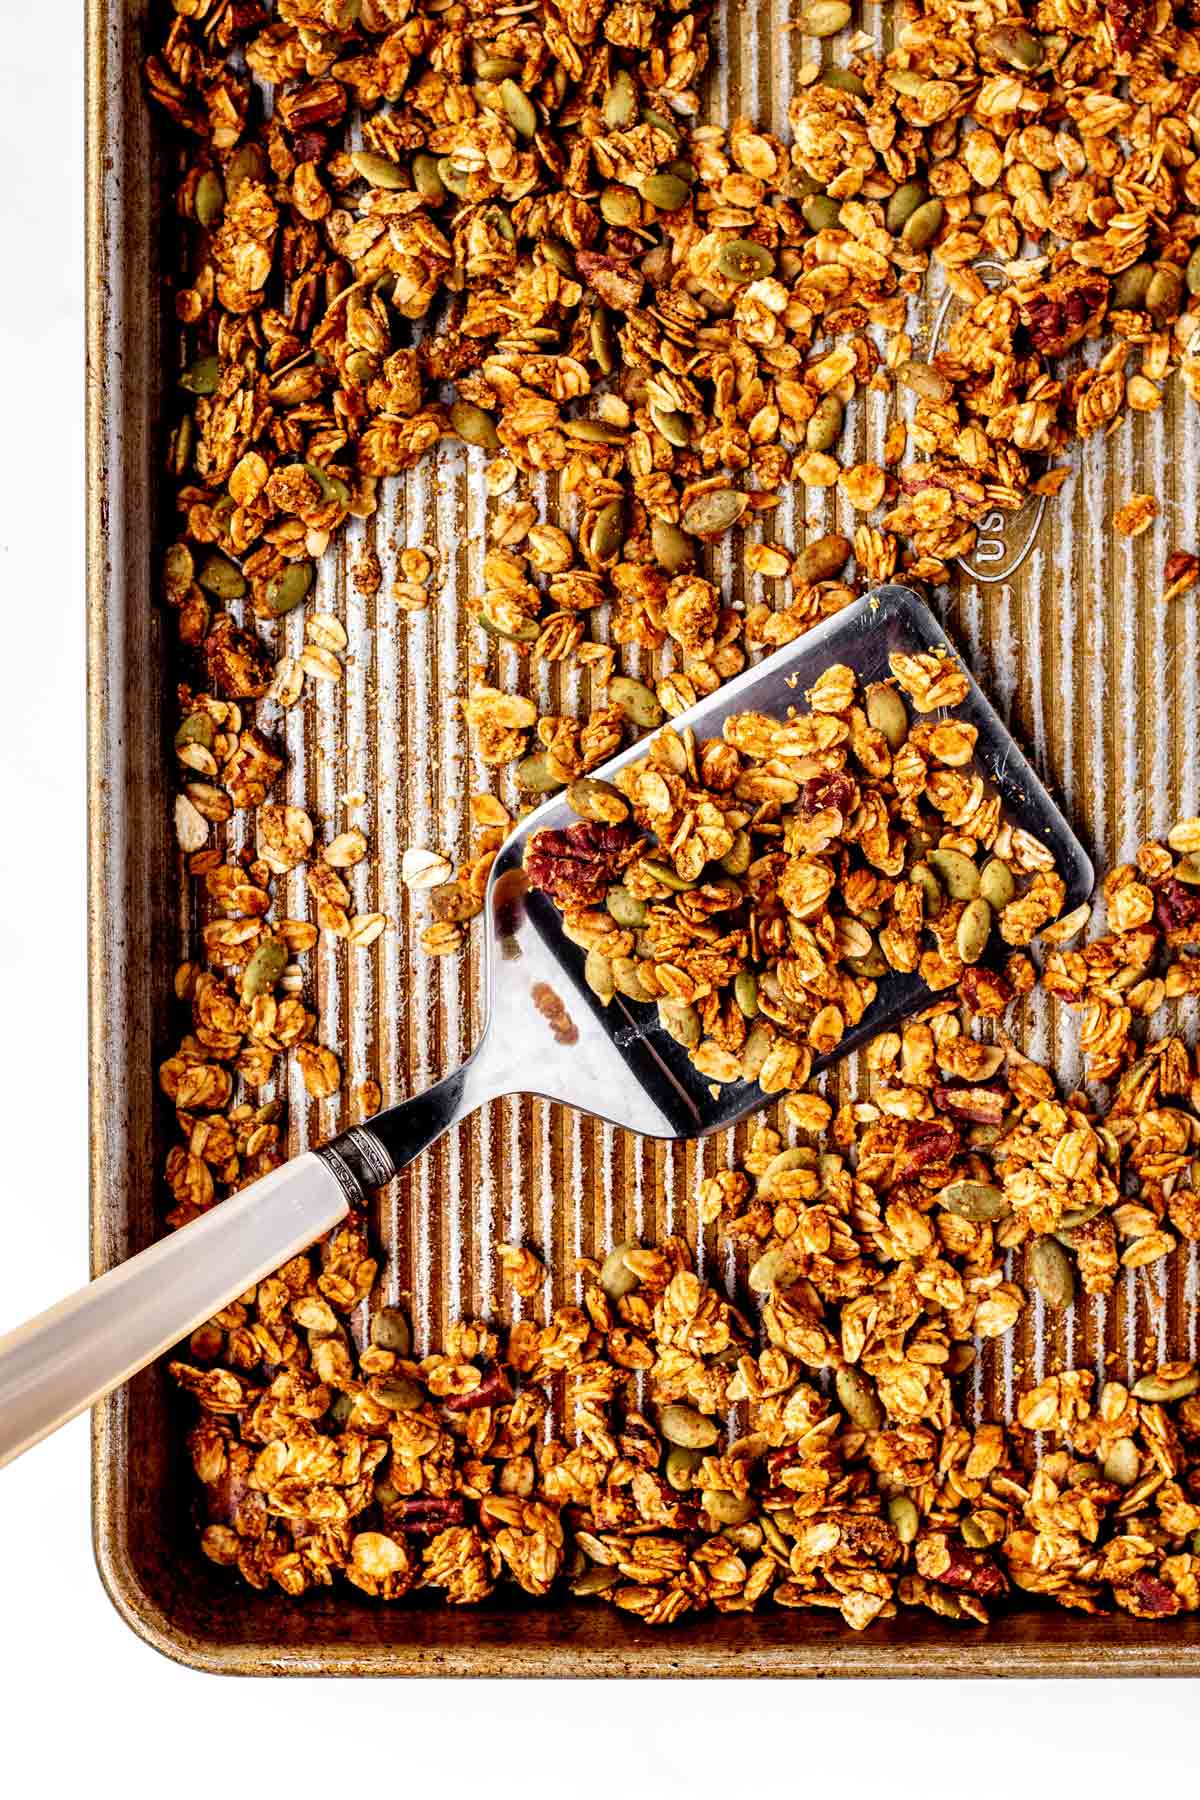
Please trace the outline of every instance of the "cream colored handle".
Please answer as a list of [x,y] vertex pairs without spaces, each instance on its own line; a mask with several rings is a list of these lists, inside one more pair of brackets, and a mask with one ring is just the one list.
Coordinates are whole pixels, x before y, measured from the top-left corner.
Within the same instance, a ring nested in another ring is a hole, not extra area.
[[347,1193],[328,1165],[311,1151],[284,1165],[0,1339],[0,1467],[106,1395],[255,1283],[337,1224],[348,1211]]

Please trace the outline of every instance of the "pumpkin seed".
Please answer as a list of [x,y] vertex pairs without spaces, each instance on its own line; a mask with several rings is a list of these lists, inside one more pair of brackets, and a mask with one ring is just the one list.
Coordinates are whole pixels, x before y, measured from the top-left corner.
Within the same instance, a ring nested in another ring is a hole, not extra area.
[[756,975],[749,971],[741,971],[736,975],[734,983],[734,993],[736,1004],[745,1018],[755,1018],[759,1011]]
[[439,159],[426,152],[420,152],[413,158],[412,169],[414,186],[417,192],[426,198],[434,200],[443,200],[448,192],[439,173]]
[[487,411],[467,401],[457,399],[451,406],[449,414],[451,424],[459,436],[467,443],[493,454],[499,450],[500,442],[493,419]]
[[599,1276],[599,1285],[610,1300],[615,1302],[626,1296],[639,1285],[637,1276],[625,1265],[624,1258],[626,1253],[639,1248],[635,1240],[625,1240],[611,1249],[602,1264]]
[[719,867],[727,874],[734,877],[744,874],[749,867],[752,856],[752,843],[749,833],[742,827],[736,831],[732,846],[719,861]]
[[721,276],[727,280],[742,285],[773,274],[776,258],[768,248],[751,240],[736,238],[724,241],[718,253],[716,266]]
[[705,491],[690,502],[682,518],[683,530],[697,536],[715,536],[729,529],[740,519],[748,504],[747,495],[739,490],[725,488]]
[[835,1388],[839,1402],[853,1424],[860,1430],[873,1431],[880,1429],[884,1421],[884,1410],[872,1383],[854,1364],[844,1363],[838,1369],[835,1376]]
[[226,169],[225,180],[227,196],[232,197],[245,181],[252,181],[260,183],[267,181],[268,170],[265,155],[257,144],[245,143],[235,151]]
[[866,707],[868,721],[873,728],[881,733],[893,752],[897,751],[907,739],[909,725],[907,710],[899,692],[888,683],[874,684],[868,689]]
[[648,177],[642,182],[641,191],[644,198],[657,209],[665,213],[673,213],[679,210],[689,198],[690,190],[688,184],[676,175],[660,171]]
[[747,1273],[748,1286],[756,1293],[770,1293],[793,1284],[802,1271],[802,1264],[798,1262],[795,1254],[784,1245],[780,1244],[769,1249],[752,1264]]
[[617,1568],[608,1566],[592,1565],[570,1581],[570,1591],[573,1597],[588,1597],[611,1590],[623,1578]]
[[924,916],[927,920],[939,918],[945,899],[941,887],[931,868],[926,863],[918,862],[913,864],[909,871],[910,881],[922,891]]
[[591,533],[589,546],[591,555],[596,562],[603,564],[613,561],[619,553],[624,540],[624,518],[623,505],[620,499],[610,501],[597,513]]
[[926,77],[913,70],[895,69],[885,72],[884,79],[895,91],[907,97],[914,97],[920,93],[926,82]]
[[931,365],[909,360],[901,364],[897,370],[897,379],[921,398],[937,403],[943,403],[950,398],[951,384],[941,372]]
[[345,1392],[339,1392],[328,1407],[327,1416],[331,1422],[340,1429],[346,1425],[354,1408],[355,1400],[354,1396]]
[[689,1449],[706,1449],[718,1441],[720,1432],[717,1422],[684,1403],[668,1403],[658,1410],[658,1424],[661,1435],[670,1444]]
[[927,189],[922,182],[914,180],[903,184],[889,197],[885,210],[885,221],[888,231],[894,236],[900,233],[910,218],[928,197]]
[[946,1210],[971,1223],[993,1222],[1008,1216],[1011,1210],[1002,1189],[986,1182],[964,1179],[949,1184],[937,1194],[937,1203]]
[[392,1376],[381,1379],[371,1391],[374,1398],[392,1412],[412,1412],[420,1409],[425,1399],[424,1391],[418,1382],[406,1376]]
[[202,227],[209,228],[218,220],[224,208],[224,190],[219,176],[214,170],[207,170],[199,177],[194,191],[193,202],[195,218]]
[[321,465],[314,462],[305,462],[302,466],[320,488],[323,502],[327,503],[333,501],[343,506],[349,501],[350,491],[345,481]]
[[699,1015],[693,1003],[661,997],[657,1003],[658,1019],[663,1028],[673,1040],[687,1048],[693,1048],[699,1043],[702,1033]]
[[680,875],[669,862],[654,857],[642,857],[640,866],[650,878],[674,892],[684,892],[693,890],[697,883]]
[[833,579],[843,570],[851,555],[852,547],[850,540],[840,534],[829,533],[809,543],[796,559],[792,569],[793,585],[806,586]]
[[532,101],[514,80],[506,78],[500,83],[499,95],[504,112],[510,123],[521,137],[528,139],[535,135],[537,128],[537,113]]
[[1119,273],[1115,278],[1111,298],[1112,309],[1122,311],[1139,311],[1144,309],[1147,291],[1154,274],[1153,266],[1144,262],[1135,264]]
[[710,1518],[724,1525],[734,1526],[744,1523],[752,1517],[756,1510],[756,1501],[749,1495],[738,1495],[726,1490],[706,1489],[701,1492],[702,1506]]
[[625,442],[626,434],[623,428],[604,420],[596,418],[575,418],[563,422],[562,429],[566,436],[580,442],[605,445],[615,445]]
[[1073,1303],[1075,1288],[1074,1272],[1070,1258],[1060,1244],[1051,1236],[1042,1235],[1034,1240],[1029,1250],[1029,1269],[1033,1284],[1048,1306],[1058,1310],[1065,1310]]
[[313,584],[315,569],[311,561],[303,560],[290,563],[269,585],[266,591],[266,605],[273,616],[279,617],[289,613],[304,602]]
[[603,374],[611,376],[617,365],[617,356],[610,314],[603,308],[598,306],[593,312],[590,323],[590,345],[593,357]]
[[1185,1398],[1197,1392],[1200,1387],[1200,1373],[1193,1371],[1174,1380],[1166,1380],[1156,1375],[1146,1376],[1135,1383],[1131,1390],[1133,1398],[1142,1401],[1161,1403]]
[[806,431],[806,444],[809,449],[815,451],[826,451],[836,442],[842,431],[844,420],[844,409],[842,403],[835,393],[829,393],[822,398],[807,422]]
[[707,1452],[701,1449],[688,1448],[681,1445],[672,1445],[667,1452],[663,1468],[668,1485],[676,1492],[686,1492],[692,1489],[694,1472],[705,1459]]
[[637,95],[633,78],[626,69],[620,69],[616,73],[605,95],[602,107],[603,120],[608,130],[619,130],[631,126],[636,116]]
[[836,34],[848,24],[852,15],[852,7],[843,0],[815,0],[799,16],[798,23],[803,33],[822,39]]
[[851,70],[834,66],[823,70],[820,78],[822,84],[838,91],[848,92],[860,98],[867,99],[868,95],[867,87],[860,77]]
[[443,188],[456,197],[461,199],[466,198],[470,187],[470,172],[454,162],[451,157],[444,157],[437,160],[437,173]]
[[956,947],[959,956],[964,963],[972,965],[978,962],[990,938],[993,924],[993,913],[988,901],[980,895],[968,902],[960,918],[956,934]]
[[584,979],[589,989],[605,1004],[612,1000],[616,990],[612,961],[593,946],[587,951],[584,968]]
[[663,722],[664,711],[653,690],[644,683],[630,676],[615,676],[608,685],[608,698],[621,712],[626,719],[643,729],[654,729]]
[[1044,51],[1040,40],[1022,26],[1010,20],[994,26],[982,33],[979,39],[979,47],[1014,69],[1029,71],[1039,68],[1044,59]]
[[1183,278],[1178,268],[1170,264],[1164,264],[1157,267],[1147,287],[1145,299],[1145,309],[1157,323],[1172,317],[1179,311],[1183,290]]
[[540,628],[536,620],[527,619],[509,626],[503,626],[489,613],[482,608],[473,615],[476,624],[491,636],[506,642],[517,643],[530,643],[536,641],[540,633]]
[[687,448],[690,443],[690,417],[682,411],[661,409],[651,404],[649,409],[651,420],[665,439],[676,448]]
[[914,1502],[906,1494],[891,1497],[887,1505],[888,1518],[901,1544],[906,1546],[914,1542],[920,1528],[920,1514]]
[[641,114],[641,121],[670,138],[674,146],[678,147],[682,141],[681,133],[670,118],[656,111],[643,107]]
[[271,992],[282,975],[289,960],[289,952],[282,942],[273,939],[260,944],[251,955],[242,974],[240,987],[243,998],[248,1000]]
[[568,786],[565,797],[572,810],[582,818],[601,823],[617,823],[628,816],[628,804],[619,790],[610,783],[593,777],[583,777],[575,780]]
[[372,1344],[378,1348],[394,1352],[402,1356],[408,1356],[411,1350],[411,1328],[407,1317],[400,1307],[384,1306],[371,1319],[370,1335]]
[[515,771],[518,786],[528,792],[546,794],[560,790],[565,784],[551,766],[549,754],[545,749],[527,753],[517,764]]
[[1127,1436],[1114,1441],[1103,1461],[1102,1470],[1105,1479],[1123,1488],[1132,1486],[1138,1477],[1140,1466],[1140,1456],[1136,1443]]
[[345,375],[352,385],[365,386],[375,377],[379,367],[378,358],[370,352],[362,349],[358,349],[348,353],[343,366]]
[[834,228],[840,219],[841,202],[826,194],[816,194],[803,199],[800,209],[802,216],[812,231],[817,232]]
[[984,865],[980,873],[979,888],[980,894],[997,913],[1014,899],[1016,891],[1016,882],[1009,865],[997,857],[991,857]]
[[1200,245],[1196,246],[1190,257],[1185,272],[1185,280],[1188,292],[1194,296],[1200,295]]
[[876,980],[889,973],[890,966],[883,952],[878,945],[873,942],[870,949],[864,953],[847,957],[846,962],[852,973],[862,978]]
[[1081,1208],[1064,1211],[1060,1218],[1060,1228],[1068,1231],[1073,1230],[1089,1222],[1104,1210],[1104,1201],[1097,1201]]
[[211,752],[215,741],[215,727],[211,716],[203,711],[196,711],[186,717],[175,734],[174,741],[176,749],[182,749],[191,744],[199,744]]
[[900,234],[903,245],[908,249],[918,253],[926,249],[936,236],[943,222],[945,210],[942,200],[934,198],[917,207],[909,216]]
[[768,1022],[760,1019],[749,1031],[743,1047],[741,1062],[741,1079],[750,1083],[756,1082],[769,1055],[775,1040],[774,1030]]
[[952,899],[967,901],[974,899],[979,893],[979,871],[972,859],[963,852],[953,848],[941,848],[930,852],[928,861]]
[[612,967],[616,990],[625,997],[641,1004],[647,1004],[656,999],[656,994],[643,981],[637,961],[629,957],[613,958]]
[[234,562],[219,552],[211,550],[204,558],[197,572],[196,579],[200,586],[224,601],[236,600],[247,592],[247,582],[242,572]]
[[220,380],[220,358],[215,354],[200,357],[192,361],[179,377],[179,386],[195,395],[211,395],[216,391]]
[[622,886],[617,886],[609,890],[605,903],[607,911],[617,924],[629,929],[639,929],[645,924],[647,915],[645,904]]
[[651,526],[651,546],[656,562],[669,574],[675,574],[689,566],[694,560],[694,549],[688,537],[675,525],[665,520],[655,518]]
[[613,227],[622,228],[639,225],[642,218],[642,208],[640,199],[632,189],[611,183],[603,189],[600,196],[599,205],[602,218]]
[[390,158],[366,151],[353,151],[350,155],[350,160],[356,172],[373,187],[385,190],[399,190],[407,185],[405,172],[401,165]]
[[501,56],[482,56],[475,62],[475,72],[479,79],[486,82],[496,82],[520,74],[521,64],[517,59]]

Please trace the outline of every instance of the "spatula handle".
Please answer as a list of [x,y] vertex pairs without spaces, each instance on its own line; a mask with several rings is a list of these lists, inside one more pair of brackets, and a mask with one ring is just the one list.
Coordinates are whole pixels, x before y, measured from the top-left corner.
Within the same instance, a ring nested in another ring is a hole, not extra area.
[[305,1153],[214,1207],[200,1218],[120,1265],[0,1340],[0,1467],[107,1394],[251,1286],[332,1228],[347,1214],[352,1193],[330,1164],[315,1153]]

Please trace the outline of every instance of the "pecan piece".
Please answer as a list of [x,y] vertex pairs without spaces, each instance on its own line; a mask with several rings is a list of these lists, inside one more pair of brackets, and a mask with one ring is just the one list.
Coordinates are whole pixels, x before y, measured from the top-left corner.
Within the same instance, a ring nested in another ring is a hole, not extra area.
[[814,776],[804,783],[798,802],[798,809],[808,816],[827,809],[835,810],[848,819],[857,801],[857,789],[853,779],[843,773],[832,773],[827,775]]
[[1003,973],[983,966],[967,966],[959,979],[959,990],[964,1005],[973,1013],[986,1017],[1000,1017],[1014,996],[1013,986]]
[[942,1110],[979,1124],[997,1125],[1002,1122],[1006,1097],[1003,1091],[980,1084],[967,1087],[938,1084],[934,1090],[934,1103]]
[[1200,921],[1200,890],[1191,889],[1173,876],[1155,886],[1155,916],[1162,929],[1168,932],[1182,930]]
[[1046,357],[1058,356],[1077,343],[1099,323],[1108,305],[1108,285],[1101,277],[1073,275],[1058,276],[1043,289],[1022,302],[1020,308],[1021,318],[1033,347]]
[[1154,1619],[1171,1616],[1179,1612],[1182,1604],[1177,1594],[1165,1583],[1146,1569],[1132,1576],[1129,1580],[1113,1584],[1113,1596],[1118,1606],[1137,1617]]
[[411,1537],[433,1537],[443,1530],[463,1523],[465,1519],[465,1502],[460,1496],[431,1497],[404,1497],[385,1508],[389,1529]]
[[204,643],[203,652],[211,685],[223,697],[236,699],[260,697],[267,692],[274,669],[266,649],[257,638],[235,627],[229,615],[221,613]]
[[909,1125],[898,1162],[898,1171],[902,1178],[915,1175],[935,1165],[949,1162],[958,1149],[959,1137],[957,1129],[950,1123],[918,1122]]
[[480,1408],[505,1404],[513,1399],[512,1389],[503,1370],[498,1364],[491,1364],[485,1370],[479,1385],[469,1392],[444,1398],[442,1404],[446,1410],[454,1412],[474,1411]]
[[622,855],[636,839],[635,828],[628,822],[612,825],[583,822],[563,830],[545,830],[534,834],[526,850],[524,864],[529,883],[563,906],[590,905],[601,902],[613,881]]
[[1147,10],[1146,0],[1107,0],[1105,10],[1116,50],[1120,54],[1133,54],[1145,32],[1147,25]]

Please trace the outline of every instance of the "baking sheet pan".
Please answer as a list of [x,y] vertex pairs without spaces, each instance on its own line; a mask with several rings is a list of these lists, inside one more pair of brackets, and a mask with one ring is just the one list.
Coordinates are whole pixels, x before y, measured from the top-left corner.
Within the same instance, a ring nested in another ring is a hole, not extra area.
[[[160,276],[165,149],[142,96],[141,67],[154,10],[143,0],[88,0],[88,438],[92,1260],[96,1274],[152,1240],[160,1227],[162,1131],[153,1082],[176,962],[192,926],[169,826],[169,641],[154,594],[165,371],[175,347],[162,322]],[[345,1588],[295,1601],[237,1585],[198,1553],[181,1421],[160,1370],[150,1370],[97,1411],[94,1430],[94,1511],[98,1565],[116,1607],[151,1644],[192,1665],[232,1673],[667,1675],[1200,1673],[1200,1619],[1157,1628],[1124,1615],[1088,1620],[1032,1609],[969,1630],[908,1611],[858,1637],[819,1612],[704,1617],[657,1633],[606,1607],[555,1605],[492,1604],[478,1609],[378,1605]],[[464,693],[468,658],[467,595],[479,589],[489,501],[453,451],[390,486],[376,516],[351,523],[319,569],[318,604],[344,618],[351,640],[346,679],[287,716],[288,799],[340,818],[339,796],[361,791],[373,858],[352,872],[359,910],[384,910],[397,925],[364,955],[324,942],[312,958],[324,1038],[341,1053],[347,1091],[374,1076],[388,1102],[427,1083],[467,1052],[478,1025],[477,960],[427,959],[415,948],[422,917],[399,881],[400,856],[409,844],[468,852],[466,795],[485,784],[450,696]],[[1193,601],[1160,602],[1162,564],[1173,548],[1193,548],[1200,420],[1177,388],[1162,414],[1130,419],[1076,453],[1070,482],[1057,502],[985,522],[975,556],[935,602],[973,669],[1103,866],[1200,806],[1200,616]],[[376,1224],[387,1253],[381,1297],[410,1304],[418,1352],[436,1343],[447,1319],[575,1298],[572,1259],[625,1236],[696,1235],[696,1194],[704,1173],[736,1154],[735,1140],[672,1147],[638,1139],[540,1101],[497,1102],[406,1172],[383,1197]],[[1195,1245],[1056,1321],[1036,1302],[980,1378],[979,1405],[1009,1410],[1015,1390],[1058,1362],[1127,1371],[1136,1347],[1196,1355],[1198,1293]],[[749,114],[783,128],[792,74],[805,51],[782,0],[719,13],[710,117]],[[404,546],[425,545],[439,565],[430,610],[407,621],[356,592],[347,574],[367,544],[381,557],[385,596]],[[1041,995],[1025,1006],[1018,1038],[1070,1083],[1079,1069],[1070,1019]],[[539,1245],[555,1276],[544,1297],[523,1303],[499,1291],[492,1245],[522,1236]],[[775,536],[790,547],[839,524],[833,497],[791,495],[777,514]],[[340,1128],[340,1101],[309,1102],[297,1077],[286,1095],[296,1150]],[[1111,512],[1136,489],[1152,489],[1162,508],[1151,530],[1130,543],[1111,533]],[[553,670],[541,695],[567,709],[586,699],[585,675]],[[856,424],[862,454],[882,440],[883,399],[871,395]],[[702,1266],[719,1282],[736,1277],[725,1249],[701,1237]],[[740,566],[727,549],[716,564],[729,592],[739,592]],[[865,5],[861,22],[877,32],[885,10]],[[923,323],[936,327],[936,291]]]

